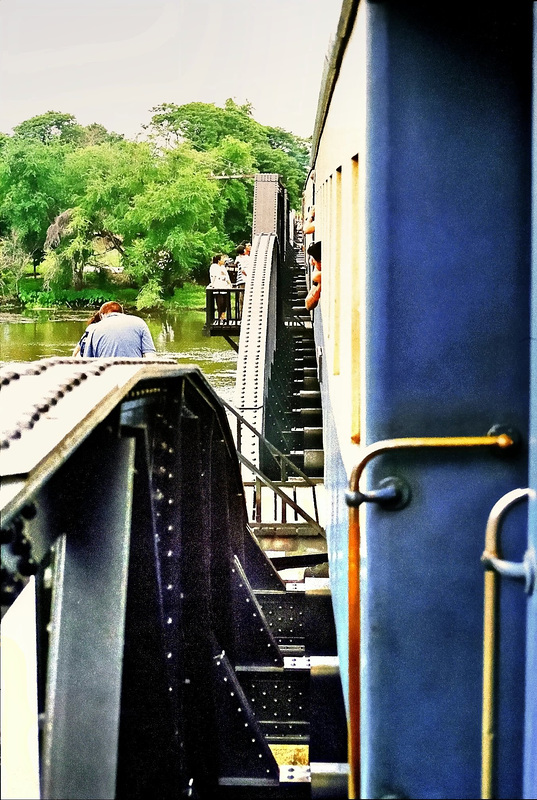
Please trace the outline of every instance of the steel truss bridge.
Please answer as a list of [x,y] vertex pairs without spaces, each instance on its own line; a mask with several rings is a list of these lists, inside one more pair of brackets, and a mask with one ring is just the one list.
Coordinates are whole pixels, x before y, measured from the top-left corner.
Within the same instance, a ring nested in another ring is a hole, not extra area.
[[[48,359],[27,364],[11,364],[0,370],[0,407],[2,412],[0,502],[2,527],[3,689],[11,699],[3,720],[3,796],[55,798],[215,798],[346,797],[346,725],[340,685],[330,593],[327,589],[307,590],[307,582],[285,583],[277,571],[286,560],[268,557],[258,543],[264,534],[281,535],[290,522],[296,533],[322,535],[317,515],[305,513],[297,499],[296,485],[314,490],[319,463],[307,450],[322,450],[319,433],[306,433],[313,407],[294,382],[306,378],[316,355],[306,351],[308,320],[293,321],[282,300],[300,267],[291,268],[283,278],[278,231],[254,232],[254,280],[245,293],[243,324],[251,326],[247,344],[239,344],[238,409],[226,408],[197,368],[185,368],[165,359]],[[268,489],[280,502],[280,518],[262,522],[262,496]],[[264,320],[253,354],[254,317],[265,296],[276,327]],[[310,754],[302,766],[285,755],[307,744]],[[281,207],[281,186],[261,175]]]

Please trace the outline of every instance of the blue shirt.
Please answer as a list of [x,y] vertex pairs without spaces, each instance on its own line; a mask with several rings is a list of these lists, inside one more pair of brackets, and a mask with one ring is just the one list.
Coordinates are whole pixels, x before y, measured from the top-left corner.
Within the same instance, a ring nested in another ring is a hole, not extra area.
[[143,357],[145,353],[155,353],[155,347],[149,329],[145,321],[138,317],[117,312],[113,312],[104,316],[101,321],[88,326],[88,336],[83,357]]

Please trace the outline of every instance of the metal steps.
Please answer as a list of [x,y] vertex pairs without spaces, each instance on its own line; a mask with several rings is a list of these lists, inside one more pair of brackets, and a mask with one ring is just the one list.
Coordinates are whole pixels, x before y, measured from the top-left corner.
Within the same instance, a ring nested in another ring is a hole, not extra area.
[[[311,477],[322,477],[324,470],[324,457],[322,431],[322,410],[315,342],[313,336],[311,316],[304,303],[308,290],[306,282],[305,259],[301,240],[296,239],[293,256],[289,258],[285,281],[282,287],[283,330],[279,332],[275,353],[268,384],[265,436],[283,452],[302,470]],[[273,480],[277,480],[276,466],[265,460],[261,466]]]

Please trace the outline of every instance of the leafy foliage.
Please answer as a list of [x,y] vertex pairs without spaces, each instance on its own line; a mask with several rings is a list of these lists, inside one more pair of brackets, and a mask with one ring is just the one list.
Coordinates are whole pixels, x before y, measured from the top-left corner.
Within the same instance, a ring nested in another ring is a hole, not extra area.
[[27,141],[13,137],[2,147],[0,161],[0,235],[4,236],[13,230],[30,255],[41,255],[47,229],[53,218],[60,213],[65,201],[65,187],[62,169],[64,160],[64,150],[56,144],[47,146],[37,139]]
[[49,111],[44,114],[33,117],[25,121],[14,127],[15,134],[20,138],[39,141],[44,144],[48,144],[56,139],[64,141],[72,141],[79,127],[73,115],[59,112]]
[[[167,102],[154,109],[147,142],[131,142],[95,123],[84,128],[69,114],[51,111],[20,123],[12,136],[0,135],[0,235],[2,242],[13,242],[39,266],[47,290],[56,297],[73,287],[80,290],[87,282],[87,266],[103,271],[114,251],[127,278],[139,287],[138,308],[159,305],[190,277],[205,282],[212,254],[219,252],[230,253],[239,242],[251,236],[254,172],[278,172],[287,187],[291,204],[297,208],[309,158],[309,142],[281,129],[263,126],[253,118],[251,103],[240,105],[229,98],[223,108],[201,102],[178,106]],[[17,284],[21,261],[11,260],[7,266],[8,244],[2,244],[1,292]]]
[[26,270],[28,263],[28,254],[17,236],[16,232],[11,232],[9,236],[0,239],[0,295],[5,296],[10,296],[16,294],[21,280]]
[[227,99],[224,108],[198,102],[180,106],[170,103],[165,103],[152,109],[153,115],[148,128],[154,139],[168,147],[187,141],[198,151],[213,151],[228,137],[250,145],[253,172],[272,172],[280,174],[289,194],[290,203],[293,208],[299,207],[302,186],[306,177],[310,148],[308,141],[282,129],[264,126],[253,119],[251,103],[238,106],[232,99]]
[[60,112],[50,111],[44,114],[35,116],[21,123],[13,129],[17,137],[28,140],[36,140],[48,145],[54,141],[69,143],[84,147],[107,142],[121,141],[124,136],[108,132],[105,127],[97,123],[93,123],[85,127],[78,124],[73,115]]
[[148,281],[143,287],[136,299],[136,309],[141,310],[147,308],[157,307],[162,306],[163,302],[162,295],[162,289],[158,282],[158,280],[153,278]]
[[97,308],[105,302],[116,300],[124,304],[134,302],[137,294],[137,289],[118,290],[114,288],[107,289],[85,289],[78,291],[71,289],[42,290],[20,289],[19,298],[23,305],[29,308],[45,308],[57,306],[75,308]]

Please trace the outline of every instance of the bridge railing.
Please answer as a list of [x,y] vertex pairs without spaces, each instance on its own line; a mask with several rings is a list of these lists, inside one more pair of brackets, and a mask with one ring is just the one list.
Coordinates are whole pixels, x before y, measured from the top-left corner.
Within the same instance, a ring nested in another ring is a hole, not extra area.
[[[235,442],[239,460],[252,474],[253,480],[243,481],[245,488],[251,492],[251,504],[247,503],[249,515],[256,526],[265,523],[280,525],[287,525],[300,519],[316,534],[324,535],[324,530],[320,522],[317,489],[322,480],[315,480],[308,476],[283,453],[273,445],[230,404],[221,399],[224,406],[235,421]],[[280,467],[280,481],[274,481],[269,478],[242,453],[243,428],[246,428],[258,438],[260,446],[264,447]],[[311,514],[298,501],[299,494],[303,497],[309,496],[306,503],[311,510]],[[263,487],[271,491],[263,492]]]
[[218,289],[206,288],[206,320],[205,327],[210,333],[217,329],[222,331],[232,328],[240,328],[242,316],[244,297],[244,286],[227,289]]

